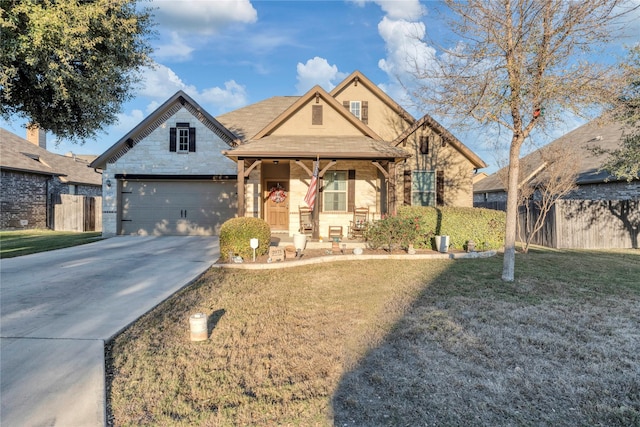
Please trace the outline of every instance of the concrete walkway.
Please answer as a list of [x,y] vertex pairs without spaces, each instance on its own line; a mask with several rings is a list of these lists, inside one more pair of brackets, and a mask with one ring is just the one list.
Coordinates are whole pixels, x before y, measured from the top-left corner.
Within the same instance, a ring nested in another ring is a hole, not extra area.
[[54,426],[75,427],[104,426],[106,422],[105,408],[104,343],[161,302],[194,280],[211,266],[219,256],[218,238],[208,237],[152,237],[122,236],[76,247],[20,257],[0,260],[0,426]]

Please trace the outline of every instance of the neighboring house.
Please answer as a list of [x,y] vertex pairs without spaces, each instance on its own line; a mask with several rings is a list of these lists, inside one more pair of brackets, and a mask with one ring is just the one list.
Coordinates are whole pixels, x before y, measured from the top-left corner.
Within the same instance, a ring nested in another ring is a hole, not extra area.
[[54,206],[59,203],[61,195],[80,195],[94,197],[100,197],[102,193],[102,182],[100,174],[88,166],[89,162],[70,156],[63,156],[46,151],[46,143],[44,132],[35,130],[28,135],[29,140],[20,137],[4,129],[0,129],[0,168],[1,172],[0,191],[0,229],[54,228]]
[[[638,233],[640,229],[640,179],[629,181],[618,179],[601,169],[608,156],[607,154],[595,154],[594,149],[613,150],[619,148],[627,130],[622,123],[601,124],[597,121],[592,121],[553,141],[548,146],[533,152],[521,159],[521,182],[534,182],[538,179],[544,179],[545,163],[542,152],[546,148],[566,150],[578,167],[578,174],[576,180],[576,189],[566,196],[548,216],[547,224],[536,242],[555,248],[619,248],[638,247]],[[507,194],[503,178],[506,174],[506,167],[479,181],[474,184],[474,206],[498,209],[505,209]]]
[[299,209],[306,206],[304,201],[314,169],[314,161],[319,160],[318,194],[315,210],[315,236],[327,235],[329,226],[342,226],[345,236],[355,208],[368,207],[371,220],[393,212],[401,205],[435,205],[472,206],[472,181],[475,170],[487,166],[480,158],[428,115],[416,120],[362,74],[355,71],[329,93],[317,85],[304,95],[293,97],[274,97],[214,118],[183,92],[179,92],[91,164],[103,170],[104,193],[103,232],[107,234],[215,234],[226,219],[237,215],[265,218],[273,231],[293,234],[299,230]]

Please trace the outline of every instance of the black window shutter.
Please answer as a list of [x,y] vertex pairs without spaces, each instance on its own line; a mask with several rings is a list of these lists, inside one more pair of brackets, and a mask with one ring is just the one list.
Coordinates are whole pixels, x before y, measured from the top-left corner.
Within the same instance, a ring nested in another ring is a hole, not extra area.
[[195,152],[196,150],[196,128],[194,127],[190,127],[189,130],[189,144],[188,151],[191,152]]
[[439,207],[440,206],[444,205],[444,196],[445,186],[444,171],[440,170],[436,172],[436,203]]
[[348,170],[348,192],[347,196],[348,204],[348,212],[354,212],[355,208],[355,204],[356,190],[355,186],[356,180],[356,170]]
[[172,152],[176,152],[176,129],[177,128],[174,127],[170,128],[170,132],[169,151]]
[[361,119],[364,124],[368,124],[368,101],[361,101],[362,106],[361,113]]
[[405,170],[404,173],[404,205],[406,205],[410,206],[412,203],[412,171],[410,170]]

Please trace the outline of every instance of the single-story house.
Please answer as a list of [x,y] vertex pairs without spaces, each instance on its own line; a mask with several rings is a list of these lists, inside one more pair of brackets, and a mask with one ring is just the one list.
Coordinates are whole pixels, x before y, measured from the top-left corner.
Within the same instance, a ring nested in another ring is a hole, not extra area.
[[[548,216],[546,226],[534,242],[557,248],[621,248],[638,247],[638,232],[640,232],[640,179],[620,180],[601,168],[609,155],[596,149],[613,150],[620,148],[623,139],[631,130],[625,124],[618,122],[602,123],[598,120],[594,120],[553,141],[548,145],[521,158],[521,181],[534,183],[539,179],[544,179],[545,169],[547,165],[542,150],[554,150],[567,153],[577,166],[576,188],[558,202]],[[507,191],[503,178],[506,174],[506,167],[473,184],[474,206],[485,207],[502,210],[506,208]]]
[[346,236],[355,208],[367,208],[370,220],[395,212],[399,205],[472,206],[472,181],[475,172],[487,164],[429,115],[416,119],[357,70],[329,92],[316,85],[302,96],[276,96],[214,118],[184,92],[177,93],[94,161],[91,166],[103,171],[103,234],[215,234],[226,219],[236,216],[260,217],[266,220],[274,232],[293,234],[300,230],[300,210],[307,206],[304,199],[318,161],[318,193],[313,213],[315,237],[327,236],[329,226],[342,227]]
[[0,190],[0,230],[19,229],[36,229],[54,228],[54,208],[62,195],[79,195],[99,198],[102,194],[102,176],[89,166],[89,162],[71,155],[63,156],[47,151],[45,133],[38,129],[28,129],[26,140],[4,129],[0,129],[0,169],[1,173]]

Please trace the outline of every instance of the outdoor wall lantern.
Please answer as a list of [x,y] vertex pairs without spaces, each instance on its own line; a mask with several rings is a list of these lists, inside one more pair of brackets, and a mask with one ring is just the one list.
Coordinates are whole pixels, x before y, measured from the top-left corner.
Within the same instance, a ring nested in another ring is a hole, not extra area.
[[107,179],[105,183],[108,190],[109,189],[111,188],[111,180],[109,179]]

